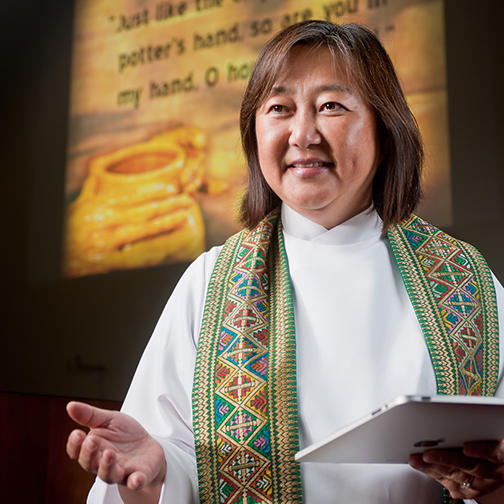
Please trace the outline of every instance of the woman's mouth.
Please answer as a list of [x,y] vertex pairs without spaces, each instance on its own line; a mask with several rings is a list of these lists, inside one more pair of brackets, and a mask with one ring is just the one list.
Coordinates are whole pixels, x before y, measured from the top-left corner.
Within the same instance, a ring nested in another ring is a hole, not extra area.
[[297,176],[303,178],[307,178],[316,176],[329,170],[334,167],[334,163],[326,161],[320,160],[315,160],[309,159],[307,160],[296,160],[288,164],[287,167],[290,170]]

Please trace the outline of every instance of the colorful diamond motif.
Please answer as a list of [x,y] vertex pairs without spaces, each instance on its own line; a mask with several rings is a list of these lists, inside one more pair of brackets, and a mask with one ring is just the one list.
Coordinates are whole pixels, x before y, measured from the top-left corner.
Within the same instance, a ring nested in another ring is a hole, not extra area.
[[221,430],[240,443],[245,442],[250,435],[264,422],[242,408],[239,408],[237,412],[226,423]]
[[269,330],[266,324],[265,326],[256,330],[252,333],[249,333],[249,337],[253,337],[256,342],[266,348],[269,342]]
[[236,301],[235,301],[231,299],[227,299],[225,304],[225,308],[224,311],[225,315],[229,315],[236,307],[237,305]]
[[219,500],[220,504],[223,504],[229,502],[229,498],[235,493],[239,486],[232,482],[224,476],[220,475],[218,486]]
[[217,459],[220,465],[232,454],[233,450],[237,450],[237,447],[232,445],[228,440],[224,438],[220,435],[217,435]]
[[252,361],[247,364],[246,369],[263,379],[267,379],[268,363],[268,354],[264,354],[259,356],[256,360]]
[[457,291],[451,295],[445,303],[464,317],[469,317],[475,309],[479,309],[478,305],[472,298],[467,295],[460,292],[461,291]]
[[453,312],[442,309],[441,310],[441,314],[443,319],[448,327],[453,328],[454,326],[460,322],[460,317],[459,317],[454,313]]
[[255,390],[258,385],[258,380],[253,376],[239,370],[231,376],[229,380],[218,389],[220,393],[227,396],[230,400],[234,402],[238,401],[243,402],[247,397],[251,393]]
[[259,458],[249,451],[242,449],[231,461],[229,465],[226,465],[223,469],[224,471],[233,476],[234,479],[243,482],[250,480],[257,471],[264,465],[264,461]]
[[231,344],[233,340],[237,337],[236,333],[233,332],[226,328],[223,328],[220,338],[218,348],[219,353],[223,352],[226,348],[227,346]]
[[256,278],[244,278],[242,282],[235,288],[238,296],[242,297],[246,297],[251,300],[256,297],[264,297],[264,293],[258,286],[258,282]]
[[258,432],[248,444],[249,446],[253,445],[254,449],[258,451],[267,457],[271,451],[270,430],[268,426],[266,426]]
[[263,386],[257,393],[253,395],[247,403],[247,406],[262,415],[266,415],[267,411],[267,397],[266,386]]
[[441,267],[431,273],[432,278],[435,278],[455,286],[461,283],[466,279],[468,275],[467,271],[461,268],[456,267],[451,264],[444,263]]
[[233,326],[242,330],[255,327],[259,323],[265,323],[264,317],[260,314],[250,306],[246,308],[241,308],[234,317],[232,322]]
[[452,291],[450,287],[435,281],[431,280],[430,279],[429,284],[433,293],[437,300],[440,300],[447,292]]
[[233,409],[233,405],[221,397],[216,395],[215,398],[215,420],[218,425],[225,420],[228,415]]
[[470,264],[467,258],[462,252],[458,252],[457,254],[452,257],[452,261],[467,269],[471,270]]
[[272,477],[271,470],[268,466],[256,477],[251,486],[256,489],[260,492],[268,496],[272,496]]
[[221,356],[237,365],[239,364],[244,365],[255,358],[259,355],[264,353],[263,349],[257,347],[257,345],[248,338],[244,337],[235,341]]
[[218,360],[216,364],[215,379],[215,386],[218,387],[228,376],[231,373],[232,369],[219,360]]
[[407,230],[405,230],[405,234],[409,242],[413,249],[416,249],[420,244],[424,242],[427,238],[424,237],[416,233],[413,233]]
[[[443,240],[437,238],[434,236],[422,246],[422,253],[444,258],[448,257],[452,252],[456,251],[453,245]],[[420,249],[418,251],[420,254]]]
[[464,285],[464,289],[471,295],[476,299],[479,299],[479,291],[476,283],[473,278],[470,282],[468,282]]

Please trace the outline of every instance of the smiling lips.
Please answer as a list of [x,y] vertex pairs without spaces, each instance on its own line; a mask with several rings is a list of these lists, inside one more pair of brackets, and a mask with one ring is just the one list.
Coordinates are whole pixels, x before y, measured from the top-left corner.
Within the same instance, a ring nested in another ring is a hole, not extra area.
[[303,178],[307,178],[314,177],[320,174],[325,172],[331,168],[334,167],[334,163],[317,159],[300,159],[292,162],[287,165],[288,169],[292,170],[293,173],[299,177]]

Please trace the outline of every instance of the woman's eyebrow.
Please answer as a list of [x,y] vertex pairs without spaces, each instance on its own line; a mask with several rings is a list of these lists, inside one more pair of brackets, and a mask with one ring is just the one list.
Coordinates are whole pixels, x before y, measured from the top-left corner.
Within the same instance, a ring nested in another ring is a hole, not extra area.
[[342,92],[348,94],[354,94],[354,91],[349,87],[345,85],[344,85],[336,83],[332,84],[328,84],[322,85],[314,89],[318,92],[329,91],[333,91]]
[[[333,91],[340,92],[348,94],[355,94],[353,90],[349,87],[345,85],[336,83],[322,85],[315,88],[315,92],[318,93],[326,91]],[[272,96],[288,94],[291,90],[281,85],[276,85],[272,87],[272,88],[268,96],[270,97]]]
[[274,86],[273,86],[268,96],[274,96],[284,94],[288,93],[287,92],[287,88],[284,86],[276,85]]

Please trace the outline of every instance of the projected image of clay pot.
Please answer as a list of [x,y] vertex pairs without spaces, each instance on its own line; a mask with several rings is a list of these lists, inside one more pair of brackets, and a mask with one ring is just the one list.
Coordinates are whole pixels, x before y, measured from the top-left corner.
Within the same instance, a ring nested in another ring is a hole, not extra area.
[[90,163],[89,176],[85,183],[81,195],[82,199],[98,195],[125,203],[139,201],[181,192],[180,176],[182,172],[186,158],[184,150],[176,145],[165,146],[161,143],[153,142],[146,142],[124,148],[110,154],[96,158]]
[[204,223],[199,205],[193,197],[194,192],[204,184],[204,169],[206,136],[201,129],[193,127],[179,127],[155,136],[150,140],[125,147],[110,153],[97,156],[90,162],[88,176],[76,201],[69,207],[67,227],[65,271],[70,276],[107,272],[114,269],[134,268],[162,263],[188,261],[194,259],[203,251],[205,243]]

